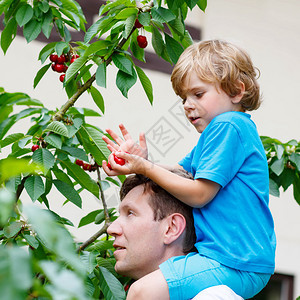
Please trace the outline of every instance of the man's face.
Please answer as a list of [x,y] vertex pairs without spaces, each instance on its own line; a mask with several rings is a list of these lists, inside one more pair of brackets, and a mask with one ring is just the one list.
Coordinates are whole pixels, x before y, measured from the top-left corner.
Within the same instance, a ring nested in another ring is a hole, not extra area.
[[108,228],[108,233],[115,237],[114,246],[115,250],[114,255],[116,259],[115,269],[119,274],[131,277],[137,279],[157,269],[160,263],[164,262],[164,252],[165,248],[164,239],[164,231],[167,225],[165,219],[160,221],[154,221],[152,208],[148,204],[149,198],[149,194],[143,192],[145,188],[141,185],[132,189],[121,202],[119,209],[120,215]]

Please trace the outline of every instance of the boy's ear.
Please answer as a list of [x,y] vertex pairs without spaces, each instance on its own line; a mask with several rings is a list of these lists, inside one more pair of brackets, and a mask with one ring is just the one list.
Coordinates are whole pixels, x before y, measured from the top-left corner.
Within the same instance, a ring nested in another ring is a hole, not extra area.
[[186,222],[185,218],[182,214],[178,213],[173,213],[166,218],[166,229],[164,235],[164,242],[167,246],[177,240],[180,241],[184,231],[186,227]]
[[240,91],[236,96],[232,97],[232,103],[237,104],[240,102],[244,95],[245,91],[245,84],[241,81],[239,81],[237,85],[239,86],[239,91]]

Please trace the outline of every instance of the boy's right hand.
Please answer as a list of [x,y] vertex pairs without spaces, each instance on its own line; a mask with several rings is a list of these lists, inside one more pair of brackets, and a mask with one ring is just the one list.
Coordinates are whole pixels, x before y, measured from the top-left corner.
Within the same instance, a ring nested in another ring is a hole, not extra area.
[[132,154],[137,155],[145,159],[148,159],[148,150],[145,135],[144,133],[140,133],[139,138],[139,144],[134,142],[134,141],[123,124],[120,124],[119,127],[123,136],[124,140],[119,137],[114,131],[110,129],[106,129],[107,133],[112,137],[114,141],[110,140],[107,136],[103,135],[102,139],[106,142],[108,149],[112,152],[120,151],[125,152]]

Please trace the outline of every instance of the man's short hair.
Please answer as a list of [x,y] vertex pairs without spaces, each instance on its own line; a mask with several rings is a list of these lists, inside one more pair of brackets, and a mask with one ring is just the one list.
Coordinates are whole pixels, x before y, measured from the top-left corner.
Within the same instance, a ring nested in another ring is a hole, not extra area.
[[[137,174],[128,176],[123,183],[120,192],[120,196],[121,202],[130,191],[131,190],[140,185],[144,185],[144,193],[149,193],[150,197],[149,204],[153,211],[153,216],[155,221],[159,221],[165,218],[173,213],[179,213],[183,215],[186,221],[186,226],[184,239],[183,252],[188,253],[196,250],[194,246],[196,239],[193,215],[192,209],[193,208],[182,202],[172,195],[165,190],[153,181],[147,177],[142,175]],[[170,171],[174,173],[185,178],[193,180],[193,176],[189,173],[182,169],[175,169]]]

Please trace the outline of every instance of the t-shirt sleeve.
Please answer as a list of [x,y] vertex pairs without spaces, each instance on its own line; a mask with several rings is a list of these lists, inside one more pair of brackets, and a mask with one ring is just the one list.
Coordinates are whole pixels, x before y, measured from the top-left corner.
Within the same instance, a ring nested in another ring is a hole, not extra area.
[[206,134],[200,157],[196,163],[196,170],[194,178],[197,179],[202,178],[214,181],[224,187],[228,184],[237,173],[245,160],[245,150],[238,131],[232,123],[222,122],[213,125]]
[[196,147],[194,147],[191,152],[188,153],[183,159],[178,162],[178,164],[182,166],[186,171],[192,173],[191,165],[195,150]]

